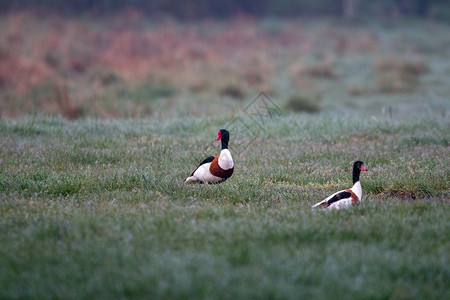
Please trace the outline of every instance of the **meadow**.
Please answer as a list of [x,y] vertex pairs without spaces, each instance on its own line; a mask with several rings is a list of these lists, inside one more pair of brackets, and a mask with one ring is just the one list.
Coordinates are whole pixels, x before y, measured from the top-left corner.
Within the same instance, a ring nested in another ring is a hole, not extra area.
[[[185,24],[169,20],[149,21],[130,11],[134,18],[115,16],[113,24],[106,20],[64,20],[54,16],[41,21],[32,15],[1,18],[0,93],[1,98],[0,147],[0,298],[85,298],[107,299],[116,298],[263,298],[290,299],[307,298],[450,299],[449,142],[450,44],[449,25],[414,20],[358,21],[354,23],[332,20],[257,20],[246,18]],[[212,141],[221,127],[232,128],[230,148],[236,162],[235,175],[221,185],[185,185],[183,181],[204,156],[216,154],[221,146]],[[362,159],[369,171],[362,174],[363,199],[360,205],[344,211],[323,212],[309,208],[333,192],[351,186],[351,162]],[[7,69],[5,62],[16,65]]]

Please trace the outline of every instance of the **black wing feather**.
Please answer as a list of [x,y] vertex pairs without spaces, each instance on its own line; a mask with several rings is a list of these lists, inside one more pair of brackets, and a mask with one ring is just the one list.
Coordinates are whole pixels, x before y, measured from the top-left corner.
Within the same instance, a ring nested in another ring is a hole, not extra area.
[[192,172],[190,176],[193,176],[194,173],[201,165],[212,162],[214,160],[214,156],[211,156],[205,159],[199,164],[197,168],[195,168],[193,172]]
[[351,193],[346,191],[341,191],[343,192],[338,193],[332,197],[332,198],[327,201],[328,206],[329,206],[333,203],[338,201],[342,199],[345,199],[351,197]]

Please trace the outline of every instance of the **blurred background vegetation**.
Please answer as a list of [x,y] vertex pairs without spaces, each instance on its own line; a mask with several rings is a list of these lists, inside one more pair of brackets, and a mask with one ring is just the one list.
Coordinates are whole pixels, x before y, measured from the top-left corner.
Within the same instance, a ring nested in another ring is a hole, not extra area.
[[439,18],[448,18],[448,0],[382,0],[378,1],[342,0],[331,1],[327,0],[313,0],[291,1],[285,0],[277,1],[263,0],[259,1],[245,0],[232,0],[228,1],[212,0],[195,0],[191,1],[173,0],[160,0],[152,1],[132,0],[128,1],[108,0],[99,1],[89,0],[68,1],[44,0],[38,2],[30,0],[1,0],[0,8],[5,9],[37,8],[44,9],[50,9],[70,14],[86,13],[87,12],[97,14],[111,13],[126,8],[133,7],[149,15],[164,14],[186,20],[211,17],[229,17],[239,13],[249,14],[253,16],[265,17],[270,16],[286,17],[299,16],[324,15],[344,16],[349,17],[383,15],[387,13],[392,13],[407,16],[419,16],[423,17],[432,15]]
[[114,118],[169,117],[184,115],[206,115],[225,110],[231,113],[240,109],[245,101],[251,99],[262,90],[271,95],[288,111],[314,113],[321,111],[359,109],[373,114],[380,111],[404,110],[412,94],[419,104],[425,96],[431,106],[439,107],[448,90],[445,79],[448,75],[450,4],[442,0],[391,1],[329,0],[275,1],[222,1],[210,0],[108,1],[0,0],[0,117],[15,117],[32,113],[59,115],[71,119],[82,117]]

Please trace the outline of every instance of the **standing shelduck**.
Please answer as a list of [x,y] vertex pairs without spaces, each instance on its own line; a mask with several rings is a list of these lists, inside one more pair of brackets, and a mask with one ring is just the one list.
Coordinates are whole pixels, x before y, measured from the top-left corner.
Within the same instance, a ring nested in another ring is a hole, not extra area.
[[232,176],[234,168],[234,163],[230,152],[228,148],[229,137],[229,133],[226,129],[222,129],[218,131],[218,135],[215,141],[221,140],[221,151],[219,155],[215,156],[211,156],[202,161],[199,166],[195,169],[185,181],[185,183],[191,183],[195,182],[202,183],[219,183],[223,182]]
[[339,191],[331,195],[322,201],[312,206],[312,208],[323,207],[329,209],[338,209],[347,208],[353,205],[361,203],[362,193],[362,188],[359,179],[361,171],[367,171],[362,161],[356,161],[353,166],[353,186],[351,189],[347,189]]

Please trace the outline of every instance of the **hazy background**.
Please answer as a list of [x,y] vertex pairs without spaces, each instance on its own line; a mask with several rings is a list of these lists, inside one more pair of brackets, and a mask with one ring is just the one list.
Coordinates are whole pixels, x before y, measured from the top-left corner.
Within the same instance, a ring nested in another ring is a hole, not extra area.
[[115,118],[166,117],[214,114],[221,110],[235,111],[261,91],[268,93],[287,111],[304,112],[334,111],[355,109],[373,114],[395,110],[403,112],[409,96],[429,99],[428,105],[439,110],[448,86],[443,78],[448,76],[450,4],[442,0],[393,1],[323,0],[287,1],[83,1],[7,1],[0,1],[0,112],[2,116],[15,117],[31,113],[57,114],[72,119],[83,117]]
[[332,1],[328,0],[274,1],[264,0],[260,1],[242,0],[221,1],[217,0],[197,0],[193,1],[171,0],[144,1],[140,0],[123,1],[113,0],[96,1],[88,0],[70,1],[44,0],[39,2],[28,0],[5,0],[0,2],[0,7],[5,10],[29,8],[44,10],[49,10],[74,15],[82,13],[89,13],[102,15],[119,11],[123,9],[132,7],[149,16],[156,16],[162,14],[185,20],[194,20],[200,18],[219,18],[230,17],[240,13],[247,14],[257,17],[272,17],[325,16],[343,16],[347,17],[376,16],[410,16],[431,17],[444,19],[449,17],[448,2],[444,0],[383,0],[377,1],[343,0]]

